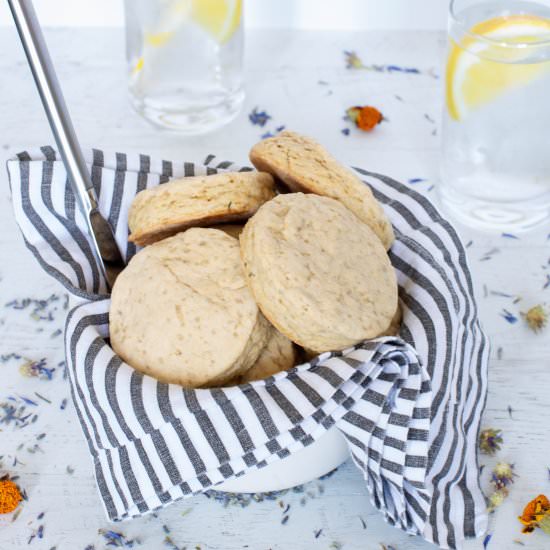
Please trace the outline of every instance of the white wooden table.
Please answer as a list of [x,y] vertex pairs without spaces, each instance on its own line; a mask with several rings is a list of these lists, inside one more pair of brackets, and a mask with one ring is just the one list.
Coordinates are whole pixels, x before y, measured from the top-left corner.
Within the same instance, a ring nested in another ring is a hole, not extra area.
[[[438,181],[438,127],[441,92],[440,66],[445,35],[434,32],[272,32],[250,33],[247,45],[247,101],[241,116],[231,125],[211,136],[187,139],[155,131],[130,111],[126,101],[122,32],[115,30],[57,30],[46,33],[82,144],[116,150],[146,152],[166,158],[201,160],[210,152],[246,164],[248,149],[265,132],[281,125],[315,136],[344,161],[406,181],[421,178],[426,181],[409,184],[432,197]],[[0,185],[0,355],[18,354],[31,359],[46,358],[49,367],[57,367],[51,381],[23,377],[18,370],[22,360],[10,358],[0,363],[0,404],[10,397],[27,397],[38,404],[26,406],[38,419],[24,429],[0,423],[0,470],[15,475],[28,496],[17,519],[0,515],[0,549],[29,548],[73,550],[93,545],[98,550],[107,546],[98,529],[115,529],[131,539],[139,538],[143,549],[163,549],[164,524],[177,547],[209,549],[261,549],[336,548],[377,550],[382,542],[399,550],[431,547],[386,525],[369,503],[361,474],[348,462],[329,479],[309,484],[302,491],[246,506],[224,505],[202,496],[176,503],[160,514],[114,526],[106,521],[92,476],[91,461],[70,402],[61,408],[70,391],[59,364],[63,359],[61,330],[65,316],[63,290],[39,268],[24,246],[12,216],[6,173]],[[522,537],[517,516],[526,502],[543,491],[550,496],[550,329],[537,335],[528,330],[519,313],[540,302],[550,305],[550,288],[543,289],[550,271],[550,227],[516,240],[498,235],[487,236],[459,228],[468,250],[484,326],[492,339],[489,396],[483,425],[503,429],[505,443],[497,458],[515,463],[518,476],[507,501],[491,519],[489,549],[504,550],[519,548],[512,540],[520,538],[528,549],[550,549],[550,538],[540,533]],[[54,143],[14,32],[3,30],[0,39],[2,85],[0,89],[0,161],[25,148]],[[377,106],[388,119],[371,134],[342,135],[344,109],[357,103]],[[342,50],[356,50],[364,62],[419,67],[421,75],[406,75],[347,70]],[[247,114],[256,106],[273,116],[264,129],[250,124]],[[46,299],[53,294],[60,298],[36,313],[35,306],[19,302],[25,298]],[[500,315],[504,307],[520,319],[512,325]],[[485,467],[484,485],[495,459],[480,458]],[[483,547],[481,538],[466,545],[468,549]],[[28,542],[43,524],[43,535]],[[522,298],[518,303],[495,292]]]

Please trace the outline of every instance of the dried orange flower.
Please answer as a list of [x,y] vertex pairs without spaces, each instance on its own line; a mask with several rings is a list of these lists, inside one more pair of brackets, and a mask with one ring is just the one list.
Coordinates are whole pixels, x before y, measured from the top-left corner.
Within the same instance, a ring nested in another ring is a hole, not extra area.
[[4,514],[9,513],[15,510],[22,499],[21,494],[16,484],[12,481],[8,479],[0,480],[0,514]]
[[364,131],[370,131],[383,120],[383,115],[379,110],[371,106],[355,106],[347,109],[346,113],[349,119],[356,124],[358,128]]
[[536,305],[528,310],[526,313],[522,313],[522,316],[528,324],[529,328],[536,332],[542,330],[546,325],[548,320],[548,316],[545,310],[542,305]]
[[538,527],[542,529],[545,533],[550,534],[550,502],[546,496],[541,494],[525,506],[522,516],[518,518],[524,526],[522,533],[531,533]]

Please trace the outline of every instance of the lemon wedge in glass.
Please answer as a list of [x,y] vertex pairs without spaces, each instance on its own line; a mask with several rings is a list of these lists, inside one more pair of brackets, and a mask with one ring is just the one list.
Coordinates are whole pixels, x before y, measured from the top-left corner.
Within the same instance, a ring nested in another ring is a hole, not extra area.
[[[160,14],[158,22],[154,25],[154,29],[144,32],[144,46],[149,49],[161,48],[170,42],[181,27],[189,21],[193,21],[211,36],[214,40],[220,44],[226,43],[240,26],[242,13],[242,0],[173,0],[168,2]],[[142,71],[145,63],[145,53],[137,61],[133,69],[133,75]]]
[[220,44],[228,41],[240,25],[242,9],[242,0],[193,0],[191,17],[214,37]]
[[519,45],[534,44],[538,41],[550,38],[550,19],[524,15],[509,15],[490,19],[475,25],[459,44],[452,41],[446,69],[446,101],[448,112],[451,118],[458,121],[465,117],[468,113],[489,102],[510,89],[520,87],[539,77],[541,73],[547,70],[548,64],[544,63],[529,62],[529,49]]

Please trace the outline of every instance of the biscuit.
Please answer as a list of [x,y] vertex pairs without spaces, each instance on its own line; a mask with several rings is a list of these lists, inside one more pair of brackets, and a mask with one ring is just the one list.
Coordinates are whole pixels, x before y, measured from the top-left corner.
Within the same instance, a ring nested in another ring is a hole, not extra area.
[[234,238],[239,239],[241,233],[245,225],[237,224],[220,224],[211,228],[218,229],[224,232]]
[[370,187],[363,182],[351,171],[340,163],[313,139],[290,131],[284,131],[274,137],[266,139],[256,144],[250,151],[250,160],[257,169],[271,174],[295,192],[313,193],[330,197],[339,201],[343,204],[372,229],[380,239],[386,249],[390,248],[394,240],[394,234],[391,224],[380,205],[374,197]]
[[241,384],[252,381],[264,379],[277,373],[292,368],[295,364],[296,356],[294,343],[274,328],[272,328],[270,337],[265,348],[262,351],[256,362],[252,367],[239,377],[236,383]]
[[[402,310],[400,305],[398,303],[397,309],[394,314],[390,322],[389,326],[378,334],[372,337],[376,338],[388,336],[400,336],[400,331],[402,319]],[[302,349],[302,353],[305,361],[311,361],[314,357],[318,356],[320,352],[316,352],[312,350],[306,349]],[[326,351],[331,351],[329,350],[323,350]]]
[[333,199],[312,194],[292,193],[279,196],[263,205],[247,223],[240,238],[241,253],[246,278],[258,305],[268,320],[281,332],[294,342],[316,352],[342,349],[379,334],[388,327],[397,308],[397,287],[396,276],[382,243],[372,230],[339,202]]
[[129,240],[141,246],[147,245],[177,233],[189,227],[213,225],[219,223],[245,220],[251,216],[261,205],[275,195],[274,179],[268,174],[249,171],[248,172],[222,173],[213,175],[182,178],[144,190],[137,194],[130,207],[128,221],[130,232]]
[[220,385],[253,366],[267,342],[271,328],[260,312],[247,286],[241,265],[238,241],[222,232],[214,229],[194,228],[147,247],[136,254],[117,279],[112,292],[109,318],[111,344],[116,353],[136,370],[154,377],[162,382],[173,383],[192,388]]
[[401,327],[402,319],[402,309],[399,303],[397,309],[389,325],[382,333],[376,336],[399,336]]

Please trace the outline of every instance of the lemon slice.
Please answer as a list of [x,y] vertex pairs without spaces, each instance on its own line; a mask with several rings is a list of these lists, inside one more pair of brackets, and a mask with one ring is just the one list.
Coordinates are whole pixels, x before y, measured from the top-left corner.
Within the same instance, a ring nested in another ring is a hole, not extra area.
[[[242,7],[242,0],[172,0],[162,11],[153,31],[145,31],[144,36],[144,46],[152,49],[161,48],[171,41],[183,24],[190,20],[192,20],[205,30],[220,44],[227,42],[239,27],[241,21]],[[145,55],[142,55],[135,64],[132,70],[134,75],[142,71],[145,64]]]
[[474,26],[468,35],[458,44],[453,41],[447,62],[446,81],[446,100],[448,112],[451,118],[458,121],[465,117],[468,113],[489,102],[510,89],[520,87],[532,81],[548,69],[548,63],[527,63],[528,52],[523,48],[513,47],[513,44],[533,43],[550,36],[550,19],[524,15],[511,15],[486,20]]
[[238,28],[240,24],[242,9],[242,0],[193,0],[192,18],[213,36],[220,44],[228,41]]

